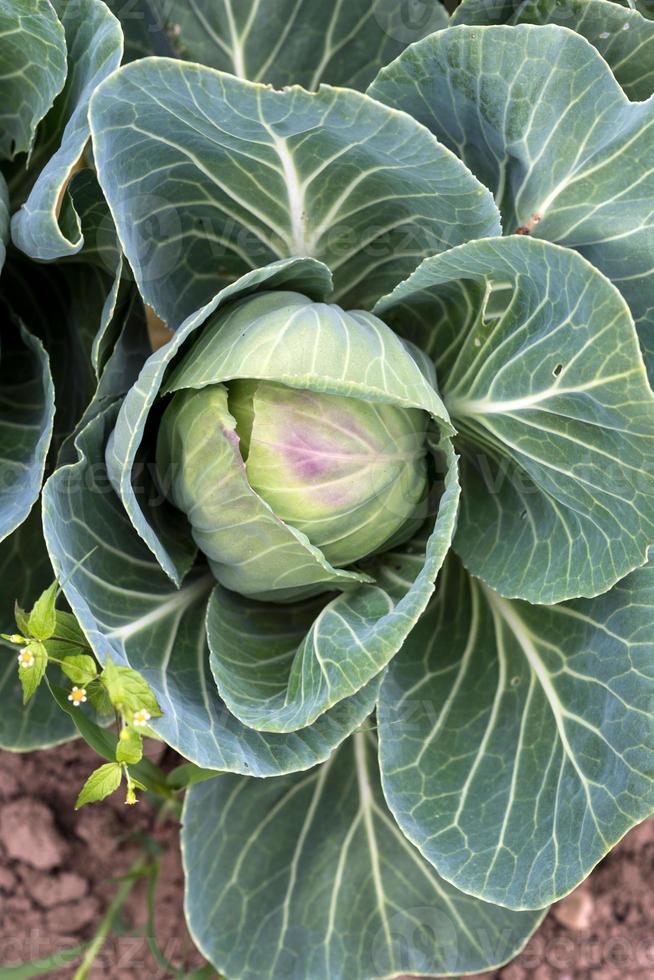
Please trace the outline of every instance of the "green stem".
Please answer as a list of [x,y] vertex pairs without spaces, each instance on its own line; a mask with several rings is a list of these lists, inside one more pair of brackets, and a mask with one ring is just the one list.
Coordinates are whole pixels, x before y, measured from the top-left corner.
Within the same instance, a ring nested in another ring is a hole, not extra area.
[[46,639],[45,643],[49,640],[53,640],[69,644],[72,646],[76,646],[83,650],[88,651],[89,655],[93,656],[93,651],[89,644],[81,641],[58,636],[54,634]]
[[138,879],[144,871],[147,865],[145,859],[141,857],[134,864],[120,885],[101,922],[98,930],[88,949],[80,966],[74,975],[73,980],[87,980],[91,968],[112,929],[115,919]]

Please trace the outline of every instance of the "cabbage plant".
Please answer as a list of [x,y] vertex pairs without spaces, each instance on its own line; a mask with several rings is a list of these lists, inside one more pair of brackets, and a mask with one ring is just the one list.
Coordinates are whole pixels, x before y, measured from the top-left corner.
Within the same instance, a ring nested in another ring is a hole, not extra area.
[[[95,84],[84,116],[91,142],[84,182],[90,227],[105,229],[79,243],[80,262],[111,269],[108,305],[123,293],[131,313],[96,323],[99,385],[75,420],[42,493],[44,541],[65,596],[98,663],[137,670],[157,698],[148,729],[195,765],[196,780],[186,795],[182,836],[188,925],[201,951],[226,977],[367,980],[412,974],[442,976],[487,970],[519,953],[551,904],[574,889],[622,836],[654,809],[654,564],[654,417],[652,328],[654,65],[653,26],[644,13],[606,0],[482,4],[465,0],[451,17],[434,1],[414,20],[386,1],[342,3],[147,0],[148,22],[112,3],[128,39],[128,62]],[[165,343],[145,353],[142,303],[165,324]],[[19,238],[33,214],[28,201],[13,220]]]
[[[117,281],[115,271],[120,259],[106,205],[84,150],[89,141],[88,104],[95,87],[120,64],[124,38],[118,21],[100,0],[0,0],[0,406],[0,563],[3,585],[0,601],[0,629],[10,629],[14,616],[14,601],[28,607],[53,578],[41,528],[40,495],[43,479],[55,467],[61,448],[86,410],[128,307],[132,286]],[[12,661],[0,671],[0,747],[22,750],[54,744],[72,736],[75,727],[59,710],[45,690],[38,690],[26,709],[22,711],[13,648],[0,639],[0,652]],[[114,377],[119,391],[129,379]]]

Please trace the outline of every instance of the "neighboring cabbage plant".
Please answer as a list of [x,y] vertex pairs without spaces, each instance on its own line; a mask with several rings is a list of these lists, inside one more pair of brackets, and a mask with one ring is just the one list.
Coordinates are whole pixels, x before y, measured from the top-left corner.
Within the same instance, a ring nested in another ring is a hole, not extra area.
[[[15,601],[28,608],[53,578],[41,528],[40,497],[43,478],[55,465],[63,443],[85,411],[110,351],[102,339],[117,330],[125,298],[114,281],[118,256],[111,226],[105,242],[109,247],[102,260],[94,247],[99,218],[109,221],[97,181],[83,158],[89,140],[88,103],[96,85],[121,63],[123,40],[119,23],[100,0],[0,0],[0,438],[0,568],[2,576],[0,631],[12,630]],[[0,747],[11,749],[39,748],[72,737],[74,728],[45,690],[39,690],[23,710],[13,648],[0,639],[0,654],[12,662],[0,670]]]

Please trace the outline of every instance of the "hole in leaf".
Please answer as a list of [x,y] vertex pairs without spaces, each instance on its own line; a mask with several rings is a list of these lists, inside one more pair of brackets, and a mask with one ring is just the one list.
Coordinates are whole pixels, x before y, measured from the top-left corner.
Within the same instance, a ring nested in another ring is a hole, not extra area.
[[527,515],[527,511],[525,510],[523,510],[520,515],[521,519],[524,520],[526,519]]
[[555,377],[559,377],[563,368],[563,366],[561,363],[557,363],[554,367],[552,371],[553,376]]
[[515,688],[519,686],[521,682],[521,678],[518,676],[514,676],[511,680],[510,682],[511,686]]
[[508,309],[514,296],[514,286],[513,282],[507,281],[489,281],[486,286],[484,298],[482,305],[481,316],[483,322],[487,324],[502,317]]

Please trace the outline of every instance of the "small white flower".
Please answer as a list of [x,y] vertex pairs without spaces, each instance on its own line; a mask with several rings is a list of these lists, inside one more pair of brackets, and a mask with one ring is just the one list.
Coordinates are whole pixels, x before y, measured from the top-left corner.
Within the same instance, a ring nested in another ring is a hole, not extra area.
[[78,706],[83,703],[87,702],[86,689],[74,686],[71,692],[68,696],[68,700],[72,702],[74,706]]
[[133,723],[135,727],[145,727],[151,718],[151,714],[144,708],[142,708],[135,712],[133,716]]
[[18,655],[18,659],[19,667],[25,669],[31,668],[35,662],[35,658],[32,652],[29,648],[23,648]]

